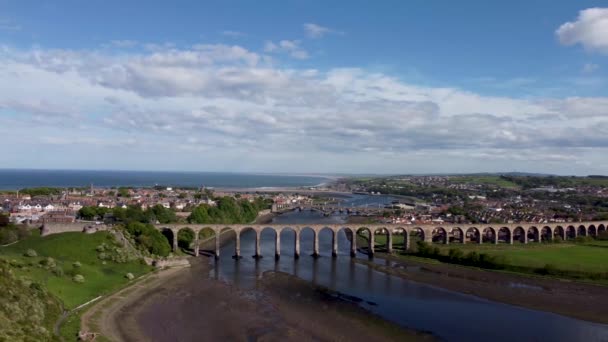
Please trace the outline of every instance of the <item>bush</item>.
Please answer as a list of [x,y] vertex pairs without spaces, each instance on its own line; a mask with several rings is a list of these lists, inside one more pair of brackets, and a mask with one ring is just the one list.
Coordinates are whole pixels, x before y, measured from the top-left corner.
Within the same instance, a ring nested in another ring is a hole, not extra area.
[[134,275],[132,273],[128,273],[124,276],[129,280],[133,280],[134,279]]
[[53,258],[49,257],[46,258],[40,261],[40,264],[44,266],[49,269],[55,268],[56,266],[56,262]]
[[462,250],[455,248],[450,248],[448,255],[449,260],[453,262],[458,262],[462,260],[464,256],[464,254],[462,251]]
[[606,230],[604,230],[600,232],[599,233],[597,237],[598,240],[608,240],[608,231]]
[[98,254],[98,258],[101,260],[103,260],[107,259],[107,254],[102,252]]
[[72,264],[74,268],[80,268],[82,266],[80,262],[78,261],[77,261]]
[[585,243],[592,242],[593,240],[593,238],[589,236],[578,236],[575,240],[576,243]]
[[72,280],[77,283],[84,283],[85,281],[85,280],[84,276],[80,274],[77,274],[73,276]]
[[554,243],[558,243],[558,244],[563,242],[563,238],[562,237],[558,235],[559,236],[554,236],[553,240],[551,241]]
[[38,256],[36,251],[33,249],[27,249],[24,255],[28,257],[36,257]]
[[54,268],[52,272],[54,272],[52,273],[58,277],[62,277],[64,274],[63,268],[62,268],[59,266],[58,266]]

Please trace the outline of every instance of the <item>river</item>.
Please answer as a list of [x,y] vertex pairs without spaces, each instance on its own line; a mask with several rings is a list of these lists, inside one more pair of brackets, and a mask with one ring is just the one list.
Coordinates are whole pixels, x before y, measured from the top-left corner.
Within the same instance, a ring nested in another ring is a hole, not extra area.
[[[319,249],[321,256],[317,259],[307,256],[313,253],[313,232],[307,229],[301,233],[301,256],[298,260],[293,257],[295,234],[289,230],[281,234],[281,258],[276,262],[274,258],[274,232],[266,229],[261,235],[261,251],[266,257],[259,260],[249,257],[255,254],[254,247],[255,235],[253,231],[244,232],[241,238],[241,251],[243,258],[237,261],[225,256],[234,255],[234,241],[222,247],[221,253],[223,257],[216,261],[211,276],[247,289],[255,288],[257,279],[266,271],[271,270],[286,272],[318,285],[322,285],[345,294],[361,298],[361,305],[377,315],[408,328],[431,332],[443,340],[454,341],[488,340],[499,341],[527,341],[599,341],[608,340],[608,326],[579,320],[546,312],[532,310],[490,301],[406,280],[376,271],[367,266],[353,262],[350,256],[350,244],[343,230],[338,235],[338,258],[331,258],[331,233],[325,230],[319,234]],[[284,213],[274,218],[272,224],[339,223],[345,223],[345,217],[337,215],[327,217],[314,211]],[[349,200],[361,205],[371,205],[390,202],[390,198],[383,196],[368,196],[360,197],[356,196]],[[382,259],[376,258],[376,262],[384,263]],[[362,254],[358,258],[368,258]]]

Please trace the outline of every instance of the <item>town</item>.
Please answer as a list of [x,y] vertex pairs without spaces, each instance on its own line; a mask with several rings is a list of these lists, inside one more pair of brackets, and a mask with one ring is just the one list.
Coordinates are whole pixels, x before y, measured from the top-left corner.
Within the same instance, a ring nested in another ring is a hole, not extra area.
[[[112,221],[114,208],[126,209],[131,206],[145,210],[155,207],[161,207],[176,213],[172,221],[187,222],[193,209],[200,205],[215,206],[218,199],[224,197],[253,202],[257,198],[269,204],[259,212],[258,216],[306,208],[324,211],[326,215],[347,214],[350,221],[376,223],[425,224],[460,223],[549,223],[603,220],[608,219],[608,178],[598,177],[549,177],[484,175],[478,176],[446,176],[400,176],[365,178],[342,178],[321,187],[311,188],[289,188],[272,190],[242,189],[238,191],[228,189],[186,188],[160,186],[140,188],[129,187],[105,188],[91,186],[84,188],[34,188],[15,191],[5,191],[0,194],[1,210],[9,214],[12,222],[35,225],[45,223],[69,223],[81,220]],[[344,210],[353,196],[385,197],[383,201],[371,204],[367,202],[349,210]],[[92,214],[87,208],[97,208]]]

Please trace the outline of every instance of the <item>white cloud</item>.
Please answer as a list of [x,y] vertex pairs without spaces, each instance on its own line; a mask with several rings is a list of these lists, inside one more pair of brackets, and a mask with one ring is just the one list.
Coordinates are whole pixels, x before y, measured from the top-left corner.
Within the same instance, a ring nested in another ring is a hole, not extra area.
[[307,51],[300,46],[301,42],[298,40],[282,40],[276,43],[270,41],[266,41],[264,47],[264,51],[268,53],[285,53],[294,58],[299,59],[306,59],[310,57]]
[[334,31],[330,29],[317,24],[311,23],[305,23],[303,26],[306,33],[308,37],[313,38],[320,38],[329,33],[333,32]]
[[580,11],[576,21],[572,22],[567,22],[563,24],[556,30],[556,34],[562,44],[567,45],[581,44],[586,49],[593,51],[598,51],[604,53],[608,53],[608,8],[591,8]]
[[[239,46],[219,45],[199,45],[181,49],[159,46],[153,51],[116,53],[104,50],[69,50],[0,48],[0,135],[11,141],[19,141],[23,131],[40,138],[15,147],[6,165],[25,166],[18,156],[49,147],[47,154],[66,162],[79,150],[98,149],[102,161],[118,167],[125,163],[137,168],[161,168],[170,160],[174,168],[226,170],[360,172],[429,172],[528,170],[562,172],[608,172],[608,98],[577,97],[541,99],[521,99],[485,96],[455,88],[420,87],[387,75],[358,68],[337,68],[326,70],[303,70],[265,63],[261,54]],[[265,50],[270,53],[292,52],[300,47],[297,41],[268,42]],[[595,170],[583,165],[582,161],[590,161]],[[121,147],[120,157],[110,152]],[[193,159],[191,153],[206,152]]]

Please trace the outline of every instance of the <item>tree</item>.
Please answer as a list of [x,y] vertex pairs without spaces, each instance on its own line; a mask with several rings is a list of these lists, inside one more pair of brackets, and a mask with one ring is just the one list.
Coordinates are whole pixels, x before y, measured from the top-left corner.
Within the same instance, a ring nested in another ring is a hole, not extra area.
[[95,207],[89,206],[83,206],[79,211],[79,216],[84,219],[87,220],[92,220],[97,216],[97,212]]

